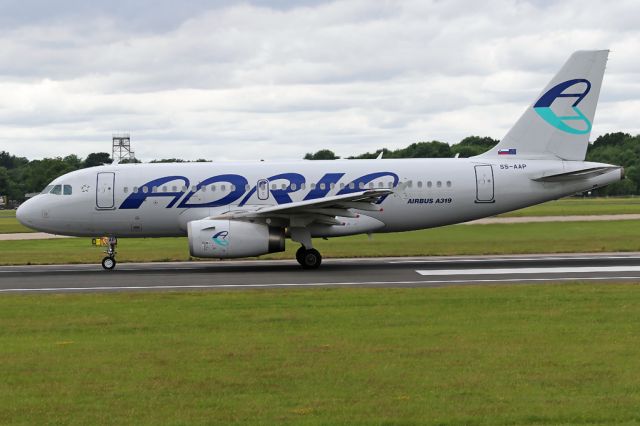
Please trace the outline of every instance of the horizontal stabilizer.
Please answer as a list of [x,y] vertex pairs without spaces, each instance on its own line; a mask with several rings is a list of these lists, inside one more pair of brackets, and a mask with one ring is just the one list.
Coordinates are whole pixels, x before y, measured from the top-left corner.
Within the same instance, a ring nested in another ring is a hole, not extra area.
[[532,180],[542,182],[559,182],[586,179],[601,175],[613,170],[622,169],[621,167],[611,166],[607,167],[592,167],[584,169],[541,176],[540,177],[532,178]]

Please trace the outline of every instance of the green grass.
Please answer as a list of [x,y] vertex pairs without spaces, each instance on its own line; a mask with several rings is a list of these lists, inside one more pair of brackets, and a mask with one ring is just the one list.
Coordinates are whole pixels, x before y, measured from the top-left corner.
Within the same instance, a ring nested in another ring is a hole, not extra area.
[[[458,225],[404,233],[374,235],[372,239],[362,235],[324,240],[315,238],[314,245],[326,257],[411,256],[481,254],[495,254],[636,251],[640,250],[640,238],[634,237],[640,235],[640,221],[630,221],[502,224],[484,225]],[[103,256],[101,248],[91,246],[90,239],[86,238],[13,241],[0,241],[0,265],[16,264],[97,263]],[[187,238],[158,238],[154,239],[119,239],[118,258],[119,262],[189,260]],[[293,259],[295,251],[300,245],[287,241],[287,252],[262,257],[273,259]]]
[[34,232],[34,231],[20,224],[15,217],[15,210],[0,210],[0,234],[7,233],[15,233]]
[[545,203],[501,215],[500,217],[546,216],[588,215],[632,214],[640,214],[640,198],[633,197],[607,198],[575,198],[571,197]]
[[0,297],[0,424],[422,424],[455,425],[628,424],[640,423],[640,332],[640,293],[637,285],[574,285],[453,287],[436,289],[334,289],[285,291],[9,296]]

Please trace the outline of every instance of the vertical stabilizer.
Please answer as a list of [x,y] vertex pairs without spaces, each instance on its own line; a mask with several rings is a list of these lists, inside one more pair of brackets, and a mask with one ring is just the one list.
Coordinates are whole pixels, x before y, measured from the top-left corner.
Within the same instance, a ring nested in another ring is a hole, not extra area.
[[604,71],[609,51],[604,49],[596,51],[578,51],[573,53],[562,68],[496,147],[478,157],[487,157],[500,156],[531,159],[536,158],[547,159],[584,160],[600,91]]

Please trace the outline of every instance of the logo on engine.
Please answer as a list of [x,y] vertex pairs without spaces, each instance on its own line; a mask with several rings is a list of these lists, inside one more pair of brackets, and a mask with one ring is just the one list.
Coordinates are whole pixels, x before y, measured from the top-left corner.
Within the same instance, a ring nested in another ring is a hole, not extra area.
[[228,238],[229,232],[227,231],[222,231],[213,235],[212,239],[214,243],[222,247],[225,247],[229,245],[229,241]]
[[[577,106],[586,96],[590,92],[591,84],[587,79],[573,79],[561,83],[548,90],[533,106],[534,110],[548,123],[554,127],[565,132],[573,134],[585,134],[591,132],[592,124]],[[559,116],[552,110],[552,104],[559,98],[576,98],[575,102],[570,106],[576,115],[567,115]],[[576,85],[580,91],[576,92],[564,93],[564,91]],[[576,122],[577,126],[572,125]]]

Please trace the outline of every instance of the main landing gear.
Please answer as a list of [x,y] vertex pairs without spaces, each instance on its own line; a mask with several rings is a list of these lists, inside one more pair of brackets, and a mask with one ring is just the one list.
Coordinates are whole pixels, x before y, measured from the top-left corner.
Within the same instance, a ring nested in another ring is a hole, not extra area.
[[322,260],[322,256],[317,250],[313,249],[310,231],[306,226],[293,226],[288,229],[292,240],[298,242],[302,245],[296,252],[296,259],[303,268],[309,270],[318,268],[321,264]]
[[296,251],[296,259],[304,269],[316,269],[320,266],[322,261],[322,257],[320,253],[315,249],[306,249],[303,245]]
[[117,238],[113,236],[108,236],[108,249],[104,252],[108,255],[102,259],[102,267],[107,270],[112,270],[116,265],[116,261],[115,257],[116,253],[115,249],[117,244]]

